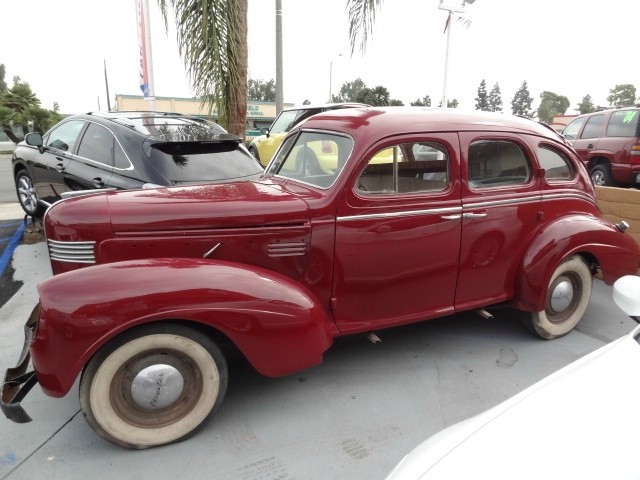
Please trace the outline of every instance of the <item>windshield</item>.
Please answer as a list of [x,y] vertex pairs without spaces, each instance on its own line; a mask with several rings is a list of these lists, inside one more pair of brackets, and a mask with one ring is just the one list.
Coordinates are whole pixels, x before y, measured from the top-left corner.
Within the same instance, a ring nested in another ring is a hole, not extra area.
[[202,143],[184,143],[180,142],[160,143],[152,145],[152,159],[154,167],[166,178],[170,180],[173,184],[243,179],[259,175],[263,172],[261,165],[241,146],[236,142],[226,141],[228,142]]
[[286,139],[270,164],[266,173],[268,175],[274,175],[299,181],[321,188],[326,189],[334,183],[345,164],[353,148],[353,140],[349,137],[335,134],[316,132],[303,132],[296,136],[292,135]]

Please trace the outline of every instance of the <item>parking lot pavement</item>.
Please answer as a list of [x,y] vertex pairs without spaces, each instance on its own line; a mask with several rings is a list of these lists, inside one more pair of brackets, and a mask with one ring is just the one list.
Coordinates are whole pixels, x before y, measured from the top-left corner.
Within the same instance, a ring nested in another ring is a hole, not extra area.
[[[337,339],[321,365],[295,375],[273,379],[260,376],[238,358],[231,361],[228,395],[217,415],[209,419],[196,435],[182,443],[143,451],[127,451],[102,440],[88,426],[79,410],[77,386],[62,399],[47,398],[36,386],[22,404],[34,420],[27,424],[15,424],[0,417],[0,479],[14,480],[40,478],[55,479],[172,478],[262,480],[321,479],[381,479],[419,442],[446,426],[487,409],[565,365],[631,330],[634,325],[611,301],[611,288],[596,280],[590,307],[578,329],[558,340],[545,341],[534,338],[519,325],[512,310],[500,310],[491,321],[470,313],[419,324],[376,332],[383,342],[372,344],[363,334]],[[14,276],[23,286],[0,309],[0,370],[15,365],[23,342],[23,324],[37,300],[36,284],[51,275],[45,242],[18,246],[13,256]]]

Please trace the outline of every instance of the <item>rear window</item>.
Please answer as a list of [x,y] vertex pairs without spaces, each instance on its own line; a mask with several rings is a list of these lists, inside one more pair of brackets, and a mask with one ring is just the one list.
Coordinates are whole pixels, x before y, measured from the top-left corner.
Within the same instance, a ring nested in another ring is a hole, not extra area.
[[165,177],[175,184],[217,181],[226,180],[241,180],[261,174],[263,170],[260,164],[236,142],[228,141],[217,143],[157,143],[152,146],[152,153],[151,160],[155,168]]
[[634,137],[639,135],[638,128],[639,110],[620,110],[612,113],[607,129],[606,136],[611,137]]
[[226,133],[226,131],[216,123],[200,119],[189,117],[177,117],[171,116],[163,117],[151,116],[142,116],[128,119],[137,131],[162,141],[173,142],[179,142],[213,140],[218,135]]

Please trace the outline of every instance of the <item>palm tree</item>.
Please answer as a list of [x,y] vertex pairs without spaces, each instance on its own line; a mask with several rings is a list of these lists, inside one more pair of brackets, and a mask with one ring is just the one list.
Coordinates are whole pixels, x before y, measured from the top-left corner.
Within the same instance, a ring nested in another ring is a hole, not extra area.
[[209,104],[210,110],[216,107],[219,121],[229,132],[244,137],[245,130],[247,103],[247,64],[248,58],[247,35],[247,0],[158,0],[166,27],[168,7],[172,7],[176,22],[176,28],[179,51],[184,61],[193,88],[202,101]]
[[[244,136],[246,120],[247,94],[248,79],[247,74],[248,53],[247,38],[247,0],[157,0],[167,26],[167,8],[171,7],[175,16],[179,50],[187,69],[194,90],[203,102],[208,102],[211,109],[215,104],[220,122],[231,133]],[[349,32],[352,54],[357,44],[364,53],[368,36],[372,30],[376,11],[382,4],[382,0],[347,0],[347,8],[350,25]]]

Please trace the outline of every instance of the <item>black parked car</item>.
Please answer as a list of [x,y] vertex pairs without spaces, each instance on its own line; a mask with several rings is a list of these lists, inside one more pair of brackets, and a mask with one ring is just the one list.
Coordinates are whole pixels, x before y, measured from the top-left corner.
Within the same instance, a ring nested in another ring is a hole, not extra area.
[[43,136],[38,133],[29,133],[17,147],[12,157],[14,178],[19,202],[27,214],[40,215],[56,200],[102,188],[131,189],[254,178],[262,173],[263,168],[242,144],[240,138],[229,134],[217,124],[200,118],[172,113],[150,112],[119,112],[95,113],[68,116]]

